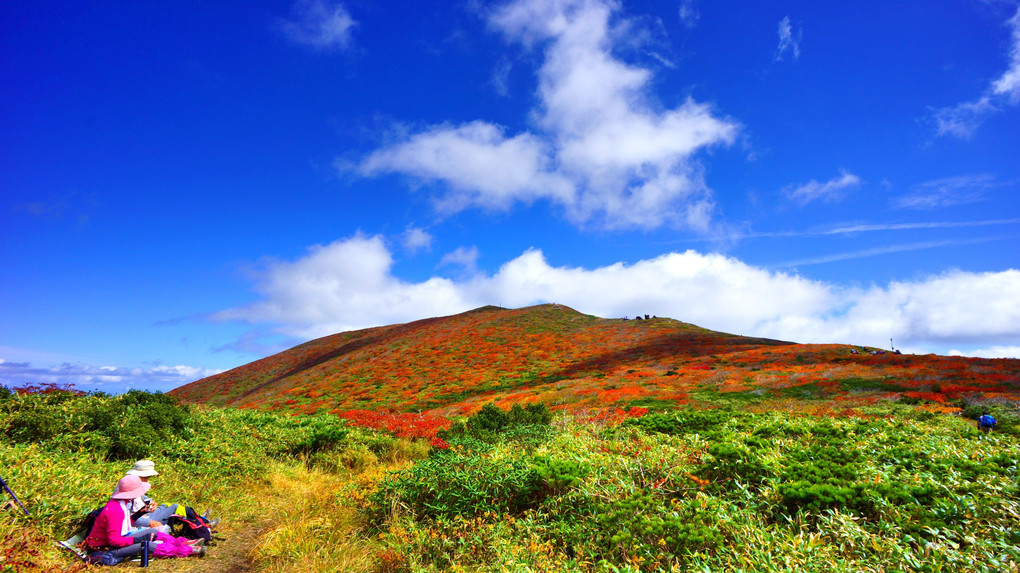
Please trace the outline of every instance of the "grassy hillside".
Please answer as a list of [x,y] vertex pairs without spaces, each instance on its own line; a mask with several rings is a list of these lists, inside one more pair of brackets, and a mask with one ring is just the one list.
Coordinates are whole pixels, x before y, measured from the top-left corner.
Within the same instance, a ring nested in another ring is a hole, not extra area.
[[473,412],[483,404],[542,403],[556,409],[646,406],[650,407],[728,403],[764,410],[778,408],[847,410],[891,397],[945,405],[972,394],[1016,400],[1020,397],[1020,360],[992,360],[956,357],[899,355],[874,349],[837,345],[798,344],[719,333],[667,318],[643,320],[604,319],[582,314],[563,306],[549,304],[514,310],[486,307],[458,315],[343,333],[314,340],[273,356],[176,389],[171,393],[185,400],[215,405],[306,413],[329,412],[349,416],[351,411],[385,410],[446,416]]

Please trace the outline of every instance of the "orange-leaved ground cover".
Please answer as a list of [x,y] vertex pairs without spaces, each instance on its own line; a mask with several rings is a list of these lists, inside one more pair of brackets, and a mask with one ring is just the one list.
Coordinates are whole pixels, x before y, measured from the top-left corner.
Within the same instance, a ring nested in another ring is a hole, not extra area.
[[[1020,360],[904,355],[867,348],[829,344],[798,344],[715,332],[665,317],[645,320],[605,319],[582,314],[561,305],[548,304],[514,310],[486,307],[461,314],[331,335],[171,391],[184,400],[230,406],[306,413],[333,412],[364,425],[373,424],[397,432],[416,415],[432,421],[472,413],[490,401],[505,408],[515,403],[541,403],[557,409],[580,410],[695,403],[708,391],[720,396],[753,396],[752,402],[770,401],[785,409],[806,397],[813,401],[796,407],[840,413],[885,397],[905,396],[943,405],[973,393],[1020,400]],[[365,412],[387,412],[377,420]]]

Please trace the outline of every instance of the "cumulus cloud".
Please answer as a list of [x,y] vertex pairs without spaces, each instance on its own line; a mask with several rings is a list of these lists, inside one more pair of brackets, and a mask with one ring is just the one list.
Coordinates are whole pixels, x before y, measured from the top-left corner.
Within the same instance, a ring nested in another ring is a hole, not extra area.
[[140,389],[154,391],[166,391],[193,381],[222,372],[222,370],[213,370],[183,365],[170,366],[162,365],[146,368],[134,368],[65,363],[54,367],[36,367],[29,363],[13,363],[0,359],[0,384],[11,388],[46,384],[67,385],[83,390],[96,390],[111,393],[119,393],[133,389]]
[[970,138],[987,117],[1002,110],[1004,106],[1020,104],[1020,7],[1016,13],[1007,23],[1011,28],[1011,45],[1009,53],[1010,60],[1007,70],[998,78],[992,81],[984,93],[975,99],[952,106],[930,110],[938,136],[949,135],[963,139]]
[[600,317],[617,317],[650,314],[671,317],[721,331],[801,342],[862,344],[882,347],[893,337],[900,347],[936,350],[957,347],[989,348],[1020,343],[1020,299],[1010,294],[1020,292],[1020,270],[991,273],[952,272],[913,281],[857,289],[804,278],[796,274],[758,268],[731,257],[690,251],[669,253],[631,264],[618,263],[596,268],[551,266],[541,251],[532,249],[509,261],[491,275],[476,274],[457,280],[433,277],[420,282],[406,282],[391,274],[392,259],[381,237],[358,236],[313,248],[301,260],[276,262],[267,267],[255,286],[264,299],[254,304],[219,312],[214,319],[274,324],[287,334],[311,338],[336,332],[458,313],[489,304],[517,307],[547,302],[561,303]]
[[914,187],[909,194],[899,198],[895,203],[899,208],[922,209],[933,209],[983,201],[989,190],[1003,184],[995,180],[993,176],[985,174],[972,175],[946,178],[926,182]]
[[450,280],[436,277],[420,283],[408,283],[398,279],[391,273],[393,259],[382,237],[358,234],[352,238],[310,248],[306,256],[294,261],[269,261],[259,274],[255,289],[264,299],[252,305],[221,311],[210,316],[215,321],[241,321],[253,323],[267,322],[280,324],[283,334],[307,339],[335,332],[405,321],[410,317],[420,318],[457,312],[471,308],[460,289]]
[[333,4],[322,0],[299,0],[293,5],[291,17],[279,22],[280,31],[292,42],[319,50],[328,51],[346,48],[350,41],[352,30],[357,24],[342,3]]
[[829,202],[842,199],[848,189],[859,186],[861,182],[859,177],[844,170],[840,175],[824,183],[813,180],[803,185],[787,187],[784,191],[786,197],[802,206],[816,200],[822,200]]
[[798,29],[795,34],[788,15],[778,23],[778,32],[779,42],[775,57],[775,61],[782,61],[788,52],[794,60],[799,59],[800,53],[800,44],[802,37],[802,29]]
[[372,175],[387,171],[399,171],[426,181],[444,181],[451,191],[437,201],[437,207],[443,212],[456,212],[473,205],[491,209],[505,209],[517,201],[530,201],[544,196],[569,201],[573,189],[569,181],[551,171],[545,142],[530,134],[520,134],[511,138],[504,137],[504,128],[479,121],[459,126],[440,125],[414,135],[402,143],[376,151],[366,158],[359,168],[364,175]]
[[651,228],[666,225],[707,230],[714,204],[694,154],[711,146],[732,144],[739,128],[734,122],[718,118],[709,106],[689,99],[671,109],[661,109],[648,95],[651,71],[620,60],[613,51],[618,40],[612,25],[618,5],[607,0],[517,0],[500,7],[490,18],[490,26],[511,41],[530,47],[543,46],[544,60],[538,72],[537,105],[531,115],[535,130],[507,134],[507,128],[481,120],[455,125],[435,125],[366,156],[356,170],[365,177],[396,172],[443,187],[436,205],[447,213],[474,207],[505,210],[516,204],[545,200],[562,207],[574,224],[596,223],[606,227]]

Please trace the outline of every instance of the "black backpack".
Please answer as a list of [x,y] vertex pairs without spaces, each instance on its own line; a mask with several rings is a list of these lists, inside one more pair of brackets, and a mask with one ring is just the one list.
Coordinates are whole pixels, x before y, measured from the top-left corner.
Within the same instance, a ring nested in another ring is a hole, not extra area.
[[102,506],[88,513],[78,524],[74,530],[74,535],[80,535],[84,539],[90,534],[97,518],[104,508],[106,506]]
[[186,516],[182,516],[175,514],[170,516],[167,523],[172,529],[174,536],[182,536],[189,539],[204,539],[207,545],[211,542],[213,537],[209,522],[195,511],[192,507],[185,507]]

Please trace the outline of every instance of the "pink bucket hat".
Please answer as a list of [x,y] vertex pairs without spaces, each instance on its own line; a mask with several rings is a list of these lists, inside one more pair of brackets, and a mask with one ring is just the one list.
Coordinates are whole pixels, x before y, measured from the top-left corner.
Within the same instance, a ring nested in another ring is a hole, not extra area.
[[137,475],[127,475],[120,479],[114,493],[112,494],[111,499],[134,499],[139,497],[150,489],[151,484],[147,482],[143,482]]
[[154,462],[150,460],[139,460],[134,464],[133,468],[126,473],[126,475],[134,475],[142,477],[150,477],[158,475],[160,474],[154,469]]

